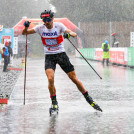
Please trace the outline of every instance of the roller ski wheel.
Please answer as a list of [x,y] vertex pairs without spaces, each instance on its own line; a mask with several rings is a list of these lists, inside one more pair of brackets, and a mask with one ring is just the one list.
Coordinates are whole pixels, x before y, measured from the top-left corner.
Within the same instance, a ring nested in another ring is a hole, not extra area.
[[59,111],[58,105],[52,105],[50,109],[49,107],[49,112],[50,116],[54,115],[58,115],[58,111]]
[[103,112],[101,108],[100,109],[99,105],[94,102],[91,104],[90,104],[93,108],[99,111]]

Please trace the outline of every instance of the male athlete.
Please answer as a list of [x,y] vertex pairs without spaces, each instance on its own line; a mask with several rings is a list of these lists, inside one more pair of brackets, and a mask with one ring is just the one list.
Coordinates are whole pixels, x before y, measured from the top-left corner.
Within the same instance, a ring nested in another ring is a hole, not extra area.
[[[57,110],[58,110],[58,103],[56,97],[56,89],[54,83],[54,75],[56,67],[56,63],[57,65],[58,63],[63,70],[73,82],[74,83],[75,83],[78,89],[84,96],[87,101],[93,108],[102,112],[102,110],[93,100],[88,94],[88,93],[83,86],[76,76],[74,69],[74,66],[71,64],[69,59],[65,52],[63,41],[63,37],[68,39],[70,36],[75,37],[77,36],[77,34],[66,28],[62,23],[54,22],[53,23],[54,17],[54,13],[49,10],[44,10],[46,11],[42,12],[40,16],[44,24],[38,25],[32,29],[28,29],[30,22],[28,21],[27,20],[24,24],[25,28],[24,28],[22,33],[24,36],[27,32],[27,34],[31,34],[38,33],[41,37],[42,43],[44,47],[45,55],[45,72],[47,76],[48,80],[48,88],[50,93],[51,101],[52,99],[52,104],[51,108]],[[62,36],[63,32],[65,34]]]

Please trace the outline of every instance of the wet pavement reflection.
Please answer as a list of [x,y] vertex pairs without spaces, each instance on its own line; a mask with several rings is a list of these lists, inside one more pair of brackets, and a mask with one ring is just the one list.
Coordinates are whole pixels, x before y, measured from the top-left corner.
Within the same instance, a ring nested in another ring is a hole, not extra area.
[[23,105],[24,79],[24,72],[22,72],[17,82],[10,99],[8,104],[0,108],[0,134],[133,134],[134,132],[134,95],[134,69],[127,68],[115,66],[104,66],[99,62],[89,61],[90,63],[100,75],[103,79],[101,80],[94,72],[84,60],[80,59],[70,58],[71,61],[75,67],[76,74],[95,101],[100,105],[103,110],[103,113],[96,111],[86,102],[84,98],[64,72],[63,72],[58,65],[55,74],[55,84],[57,91],[57,97],[59,105],[59,114],[49,117],[49,107],[51,106],[51,102],[48,91],[47,86],[48,82],[46,76],[44,72],[44,59],[29,59],[27,65],[27,72],[26,95],[26,105]]

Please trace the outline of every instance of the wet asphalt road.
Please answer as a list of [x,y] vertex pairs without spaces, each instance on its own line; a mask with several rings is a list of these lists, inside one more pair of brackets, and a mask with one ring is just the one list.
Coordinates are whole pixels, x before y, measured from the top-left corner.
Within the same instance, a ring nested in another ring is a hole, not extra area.
[[127,68],[115,66],[104,66],[104,68],[100,62],[93,62],[89,61],[90,63],[100,75],[103,79],[101,80],[94,72],[84,60],[79,59],[71,58],[71,61],[75,67],[75,69],[77,76],[89,93],[93,98],[100,106],[103,110],[103,113],[97,112],[86,102],[84,98],[64,72],[63,72],[58,65],[55,74],[55,84],[57,91],[57,97],[59,105],[59,115],[50,117],[49,114],[49,107],[51,106],[51,102],[48,91],[47,86],[48,82],[46,76],[44,72],[44,59],[29,59],[27,63],[27,72],[26,95],[26,105],[23,105],[24,81],[24,72],[22,71],[10,98],[8,105],[3,106],[0,110],[0,134],[133,134],[134,132],[134,81],[134,69]]

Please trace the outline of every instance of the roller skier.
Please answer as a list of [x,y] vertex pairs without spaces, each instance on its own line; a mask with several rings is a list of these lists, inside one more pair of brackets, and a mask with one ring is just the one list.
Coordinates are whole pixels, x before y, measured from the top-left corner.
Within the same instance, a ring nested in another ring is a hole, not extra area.
[[59,108],[58,103],[56,96],[56,89],[54,83],[54,75],[56,67],[56,64],[59,64],[62,69],[68,76],[77,87],[78,89],[83,95],[88,103],[95,109],[102,112],[102,110],[93,100],[89,95],[87,90],[85,89],[83,85],[78,79],[75,73],[74,67],[71,63],[68,57],[65,52],[63,41],[63,37],[67,39],[71,38],[70,37],[70,36],[75,38],[77,35],[77,34],[69,29],[68,29],[61,23],[57,22],[53,22],[54,18],[54,13],[50,10],[44,10],[46,11],[42,12],[40,16],[43,22],[43,24],[35,26],[34,28],[30,29],[28,29],[30,23],[29,21],[25,21],[24,25],[25,27],[23,30],[22,34],[25,35],[27,32],[27,34],[31,34],[38,33],[41,37],[42,43],[44,47],[45,55],[45,72],[47,76],[48,80],[48,87],[50,94],[50,96],[52,103],[50,110],[50,116],[54,110],[55,111],[58,112]]

